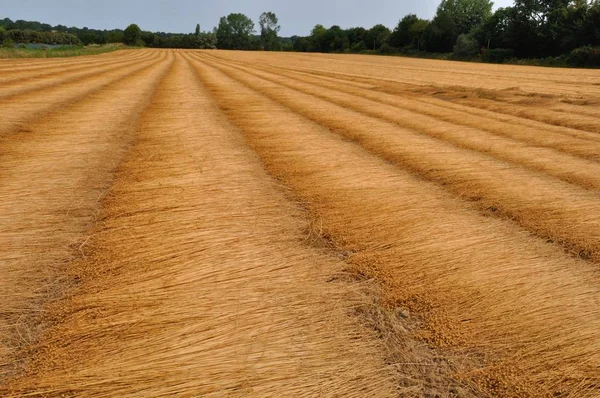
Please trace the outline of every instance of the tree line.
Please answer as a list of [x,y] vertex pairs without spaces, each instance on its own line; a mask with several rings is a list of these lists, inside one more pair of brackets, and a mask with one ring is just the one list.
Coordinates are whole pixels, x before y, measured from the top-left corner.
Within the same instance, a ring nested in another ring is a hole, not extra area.
[[5,29],[4,36],[14,30],[27,31],[31,40],[51,40],[42,36],[37,38],[32,32],[72,33],[84,45],[122,42],[126,44],[161,48],[222,49],[313,52],[405,54],[420,56],[443,54],[447,58],[501,62],[513,59],[556,59],[568,64],[582,66],[600,66],[600,0],[515,0],[513,6],[494,10],[491,0],[442,0],[434,17],[430,21],[411,14],[401,18],[393,30],[381,24],[369,28],[355,27],[344,29],[336,25],[327,28],[319,24],[314,27],[308,36],[279,37],[280,26],[277,16],[271,12],[261,14],[257,31],[254,21],[244,14],[233,13],[223,17],[212,31],[203,32],[198,25],[193,33],[171,33],[142,31],[135,23],[123,30],[102,30],[49,25],[36,22],[0,20],[0,27]]
[[260,35],[256,34],[254,22],[248,17],[242,14],[233,13],[221,19],[218,26],[211,31],[202,31],[198,23],[193,33],[173,33],[144,31],[136,24],[129,25],[126,29],[102,30],[86,28],[69,27],[62,25],[53,26],[35,21],[27,21],[21,20],[13,21],[8,18],[0,20],[0,43],[31,43],[83,45],[121,43],[132,46],[143,46],[157,48],[214,49],[263,50],[292,50],[291,40],[278,37],[280,28],[277,16],[271,12],[265,12],[259,17]]
[[489,0],[442,0],[433,19],[422,19],[413,14],[403,17],[392,31],[381,24],[368,29],[358,27],[343,29],[338,26],[327,28],[317,24],[307,37],[293,37],[295,51],[310,52],[356,52],[401,53],[413,55],[438,54],[450,54],[450,58],[470,60],[476,59],[492,62],[503,62],[510,59],[536,59],[553,57],[561,58],[567,63],[580,66],[600,66],[600,0],[515,0],[513,7],[500,8],[493,13],[493,3]]
[[5,47],[11,46],[15,43],[23,44],[38,43],[56,45],[79,45],[81,43],[77,36],[66,32],[48,31],[38,31],[27,29],[16,29],[6,30],[3,25],[0,24],[0,43]]
[[198,24],[193,34],[180,34],[154,33],[142,31],[135,23],[125,28],[123,42],[129,45],[140,45],[161,48],[186,48],[207,49],[252,50],[282,51],[287,43],[287,50],[292,50],[293,47],[290,40],[286,40],[279,37],[280,26],[277,16],[271,12],[264,12],[259,19],[260,35],[256,35],[255,24],[248,16],[238,13],[232,13],[221,18],[218,25],[210,32],[202,32]]

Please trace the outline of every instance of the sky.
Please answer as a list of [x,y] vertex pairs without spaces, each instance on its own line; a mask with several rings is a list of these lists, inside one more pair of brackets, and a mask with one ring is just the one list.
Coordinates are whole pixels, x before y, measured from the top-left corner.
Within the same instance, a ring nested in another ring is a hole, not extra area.
[[[143,30],[171,32],[193,32],[197,23],[201,25],[202,30],[210,30],[217,25],[220,17],[233,12],[245,14],[255,21],[257,28],[259,15],[265,11],[272,11],[278,16],[281,27],[280,36],[308,35],[315,24],[321,24],[325,26],[338,25],[344,28],[359,26],[369,28],[381,22],[392,30],[404,15],[414,13],[420,17],[429,19],[434,15],[440,0],[255,0],[251,1],[237,0],[42,0],[22,0],[16,1],[0,0],[3,3],[0,8],[0,19],[6,18],[38,21],[49,24],[106,29],[124,28],[131,23],[137,23]],[[504,7],[512,4],[513,0],[495,0],[495,7]]]

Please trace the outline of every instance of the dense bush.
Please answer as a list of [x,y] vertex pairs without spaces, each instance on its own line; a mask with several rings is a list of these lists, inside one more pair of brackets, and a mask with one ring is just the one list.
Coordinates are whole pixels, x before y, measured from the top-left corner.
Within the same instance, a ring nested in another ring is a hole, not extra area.
[[479,46],[478,42],[469,35],[461,34],[458,38],[453,50],[454,56],[458,59],[462,59],[467,60],[475,58],[479,55]]
[[391,54],[398,53],[400,49],[393,47],[387,43],[383,43],[380,48],[379,51],[381,54]]
[[509,61],[515,57],[514,51],[511,49],[498,48],[494,49],[486,50],[483,56],[483,61],[491,63],[503,63]]
[[571,52],[567,59],[567,61],[570,65],[582,67],[600,67],[600,47],[586,46],[575,49]]
[[79,38],[71,34],[60,32],[43,32],[28,30],[9,30],[0,33],[0,41],[4,42],[8,41],[21,44],[28,44],[32,43],[41,44],[68,45],[75,45],[80,44]]
[[137,45],[139,46],[142,39],[142,32],[138,25],[134,24],[131,24],[125,29],[124,34],[124,43],[128,45]]

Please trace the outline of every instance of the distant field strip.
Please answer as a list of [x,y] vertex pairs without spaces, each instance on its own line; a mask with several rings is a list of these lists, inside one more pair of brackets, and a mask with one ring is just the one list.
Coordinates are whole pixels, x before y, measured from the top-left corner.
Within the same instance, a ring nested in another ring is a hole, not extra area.
[[142,55],[140,50],[135,54],[126,50],[120,50],[115,52],[95,55],[91,57],[66,59],[62,58],[56,59],[3,59],[0,68],[0,72],[7,72],[11,73],[19,71],[32,70],[42,70],[60,65],[70,65],[74,64],[83,65],[91,65],[104,60],[113,60],[127,55],[138,56]]
[[72,59],[0,61],[0,379],[0,396],[183,397],[199,396],[498,397],[600,398],[600,71],[471,64],[386,57],[250,52],[133,50]]
[[55,66],[49,65],[31,70],[30,69],[20,70],[16,68],[3,71],[0,80],[0,86],[5,88],[7,83],[16,82],[23,84],[26,79],[39,79],[48,76],[57,76],[70,73],[87,70],[90,66],[117,65],[121,65],[124,61],[131,60],[140,60],[147,58],[148,54],[136,52],[126,56],[111,58],[104,60],[99,60],[91,62],[74,62],[71,60],[67,60],[62,63]]
[[[65,70],[60,71],[55,74],[44,75],[31,78],[26,77],[15,82],[1,85],[3,86],[2,98],[9,98],[18,95],[22,95],[32,91],[38,90],[50,87],[63,86],[73,82],[77,82],[94,74],[113,71],[119,67],[126,67],[130,65],[138,64],[145,59],[127,59],[120,62],[113,62],[99,65],[95,65],[91,68],[85,68],[80,72]],[[151,54],[143,58],[147,59]]]

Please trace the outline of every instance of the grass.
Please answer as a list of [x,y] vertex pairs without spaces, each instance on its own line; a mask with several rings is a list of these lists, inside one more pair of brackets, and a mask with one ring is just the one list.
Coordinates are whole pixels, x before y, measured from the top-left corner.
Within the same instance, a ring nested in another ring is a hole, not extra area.
[[67,47],[60,47],[48,49],[13,48],[0,48],[0,59],[31,58],[62,58],[82,56],[102,54],[124,49],[125,47],[118,45],[108,45],[104,46]]

